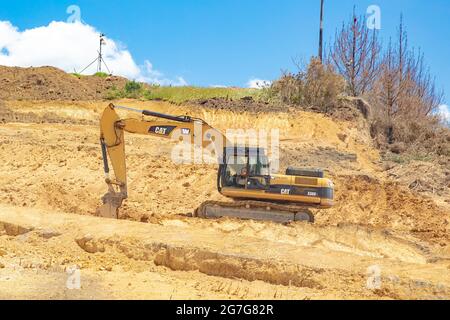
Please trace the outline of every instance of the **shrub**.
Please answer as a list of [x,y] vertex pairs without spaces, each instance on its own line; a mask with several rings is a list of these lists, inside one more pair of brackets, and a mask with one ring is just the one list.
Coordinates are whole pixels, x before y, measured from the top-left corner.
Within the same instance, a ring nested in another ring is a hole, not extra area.
[[125,96],[123,90],[119,90],[116,86],[113,86],[112,88],[107,91],[104,98],[108,100],[115,100],[123,98]]
[[337,105],[339,96],[345,91],[345,82],[344,78],[336,73],[331,65],[321,63],[320,60],[313,58],[305,71],[301,71],[296,74],[289,73],[282,76],[279,80],[275,82],[270,89],[272,95],[285,103],[299,105],[316,109],[327,114],[331,109]]
[[145,91],[144,85],[141,83],[137,82],[133,80],[134,81],[128,81],[125,85],[123,90],[119,90],[115,88],[110,90],[108,93],[108,95],[113,98],[111,99],[124,98],[138,99],[140,98],[144,95]]
[[110,100],[114,100],[123,98],[138,99],[146,95],[147,90],[145,89],[143,84],[135,81],[128,81],[125,85],[123,89],[124,90],[119,89],[115,86],[113,86],[110,90],[109,89],[105,95],[105,99]]
[[400,114],[395,117],[390,118],[381,112],[379,108],[375,108],[376,111],[371,120],[371,134],[376,144],[380,149],[399,154],[407,153],[416,157],[428,157],[432,154],[439,156],[450,157],[450,129],[442,126],[439,121],[439,117],[425,116],[418,117],[407,114]]
[[128,81],[125,86],[125,93],[130,94],[134,94],[141,91],[143,86],[142,85],[142,84],[133,80],[134,81]]

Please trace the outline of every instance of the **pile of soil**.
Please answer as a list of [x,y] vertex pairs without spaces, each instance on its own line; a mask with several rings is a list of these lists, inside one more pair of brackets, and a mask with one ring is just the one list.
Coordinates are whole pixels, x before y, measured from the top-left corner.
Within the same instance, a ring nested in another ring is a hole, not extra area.
[[108,90],[115,88],[121,89],[125,86],[127,79],[120,77],[112,76],[103,78],[96,76],[79,76],[67,73],[59,69],[51,67],[25,68],[0,66],[0,99],[7,100],[54,100],[77,101],[96,100],[104,98]]

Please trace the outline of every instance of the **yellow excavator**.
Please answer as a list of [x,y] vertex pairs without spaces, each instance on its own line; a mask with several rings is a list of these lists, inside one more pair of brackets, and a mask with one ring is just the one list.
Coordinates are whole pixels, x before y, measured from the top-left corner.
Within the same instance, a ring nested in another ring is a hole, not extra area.
[[[119,209],[128,195],[124,132],[134,133],[188,143],[207,150],[216,158],[218,165],[217,186],[218,192],[235,201],[227,202],[208,201],[201,204],[194,212],[195,216],[205,218],[231,217],[243,219],[266,220],[283,223],[294,221],[314,222],[314,217],[310,209],[315,208],[331,208],[334,204],[334,186],[332,181],[325,177],[323,170],[288,168],[285,175],[271,174],[265,148],[234,145],[220,132],[201,119],[188,116],[174,116],[146,110],[140,110],[110,104],[103,112],[100,122],[101,133],[100,138],[106,182],[108,186],[108,193],[102,197],[103,206],[98,209],[98,216],[118,219]],[[121,119],[116,110],[140,113],[141,119],[130,118]],[[110,175],[109,161],[114,169],[114,180]]]

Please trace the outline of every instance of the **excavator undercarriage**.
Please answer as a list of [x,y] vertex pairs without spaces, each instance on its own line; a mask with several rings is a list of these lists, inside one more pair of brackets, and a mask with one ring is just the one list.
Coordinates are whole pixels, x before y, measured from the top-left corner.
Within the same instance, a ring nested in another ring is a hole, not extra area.
[[249,201],[220,202],[214,201],[208,201],[201,204],[200,207],[195,210],[194,216],[202,218],[214,218],[229,217],[243,219],[270,221],[281,223],[286,223],[298,221],[303,221],[313,223],[314,221],[314,217],[309,207],[305,207],[292,205],[285,205],[259,201],[247,200]]

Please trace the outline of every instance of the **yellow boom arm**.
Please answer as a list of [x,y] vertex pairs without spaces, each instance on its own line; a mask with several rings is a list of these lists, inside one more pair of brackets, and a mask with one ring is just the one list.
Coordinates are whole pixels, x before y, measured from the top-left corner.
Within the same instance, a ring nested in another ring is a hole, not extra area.
[[[122,203],[127,197],[127,173],[125,157],[125,153],[124,132],[147,135],[177,141],[186,141],[197,146],[208,149],[220,159],[224,148],[228,141],[224,135],[201,119],[184,116],[175,116],[167,115],[145,110],[138,110],[130,108],[117,106],[110,104],[104,111],[101,118],[100,125],[101,131],[100,136],[102,148],[106,181],[110,190],[103,198],[104,206],[101,207],[98,212],[100,216],[117,218],[118,210]],[[141,119],[121,119],[115,110],[122,109],[139,113],[143,115],[160,119],[156,121],[150,121]],[[108,159],[108,155],[114,171],[115,179],[111,179],[109,170]]]

